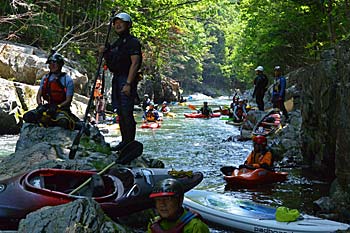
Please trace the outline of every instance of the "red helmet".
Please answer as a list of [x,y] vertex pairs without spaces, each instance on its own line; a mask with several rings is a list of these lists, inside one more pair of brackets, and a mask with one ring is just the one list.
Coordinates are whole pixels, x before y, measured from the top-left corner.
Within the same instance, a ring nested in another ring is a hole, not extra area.
[[265,136],[259,135],[253,138],[253,142],[257,144],[266,146],[267,144],[267,140]]

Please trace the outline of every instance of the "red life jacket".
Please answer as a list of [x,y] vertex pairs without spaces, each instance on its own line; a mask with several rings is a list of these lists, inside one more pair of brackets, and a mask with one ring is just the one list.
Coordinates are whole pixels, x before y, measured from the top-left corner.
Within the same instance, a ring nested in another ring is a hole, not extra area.
[[167,230],[163,230],[160,225],[161,219],[160,219],[151,225],[151,232],[154,233],[179,233],[183,232],[183,229],[187,223],[189,223],[192,219],[196,217],[200,217],[201,216],[197,213],[190,211],[189,211],[181,218],[179,223],[171,229]]
[[66,73],[62,73],[55,79],[51,81],[49,81],[49,79],[51,75],[51,73],[46,76],[45,78],[42,89],[42,95],[45,100],[50,104],[59,104],[65,101],[66,100],[66,96],[67,88],[63,86],[60,80],[63,75],[65,78],[64,83],[66,83]]

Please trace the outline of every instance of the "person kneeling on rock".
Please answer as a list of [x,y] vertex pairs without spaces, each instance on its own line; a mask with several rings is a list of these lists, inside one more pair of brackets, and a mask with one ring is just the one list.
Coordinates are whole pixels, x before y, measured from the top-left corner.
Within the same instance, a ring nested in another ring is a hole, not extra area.
[[62,68],[64,64],[64,59],[62,55],[55,52],[48,57],[46,64],[48,64],[50,72],[44,76],[41,80],[39,89],[37,93],[36,100],[39,107],[24,114],[23,120],[28,123],[36,123],[44,127],[53,126],[60,126],[67,129],[75,130],[76,122],[80,120],[70,111],[70,107],[74,92],[74,86],[72,78],[66,73],[62,72]]

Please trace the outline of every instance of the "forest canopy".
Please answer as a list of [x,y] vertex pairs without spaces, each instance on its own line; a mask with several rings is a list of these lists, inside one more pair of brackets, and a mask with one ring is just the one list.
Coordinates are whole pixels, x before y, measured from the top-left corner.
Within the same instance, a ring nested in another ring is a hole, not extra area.
[[132,33],[138,36],[143,45],[144,72],[148,78],[167,76],[180,82],[184,89],[190,91],[198,91],[209,88],[220,89],[229,93],[240,83],[251,85],[254,74],[254,68],[258,65],[263,65],[270,76],[275,65],[281,65],[287,72],[302,66],[319,61],[321,51],[348,37],[350,26],[350,0],[287,0],[281,1],[261,0],[120,0],[46,0],[42,1],[30,0],[8,0],[0,5],[0,39],[36,46],[49,52],[53,47],[69,58],[79,61],[88,73],[93,74],[98,56],[97,48],[104,43],[112,10],[127,12],[133,19]]

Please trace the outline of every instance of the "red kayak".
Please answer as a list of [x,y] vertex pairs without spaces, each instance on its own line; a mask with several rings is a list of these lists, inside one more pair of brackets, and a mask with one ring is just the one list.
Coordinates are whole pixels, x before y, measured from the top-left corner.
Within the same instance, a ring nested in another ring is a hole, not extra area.
[[243,168],[239,169],[235,169],[232,174],[231,176],[223,176],[226,181],[228,185],[238,187],[251,187],[262,184],[270,184],[272,183],[285,181],[287,178],[288,173],[286,172],[279,172],[267,170],[262,168],[257,168],[259,169],[251,170],[246,168]]
[[187,118],[205,118],[220,117],[221,115],[221,114],[219,111],[218,113],[214,113],[209,116],[209,117],[200,113],[186,113],[183,115]]
[[279,111],[279,110],[272,109],[272,110],[267,113],[259,122],[255,125],[252,133],[255,135],[261,135],[266,136],[270,135],[275,132],[282,128],[281,119],[281,115]]
[[[0,230],[13,230],[17,229],[19,221],[24,218],[29,213],[45,206],[54,206],[67,203],[82,198],[91,197],[100,204],[105,213],[114,220],[121,216],[125,216],[138,211],[153,207],[153,201],[148,197],[157,181],[172,177],[180,181],[184,186],[186,191],[191,189],[201,182],[203,175],[199,172],[193,172],[191,176],[180,176],[172,170],[164,169],[135,168],[131,169],[122,167],[118,167],[108,171],[105,175],[99,175],[94,171],[86,171],[55,169],[40,169],[1,181],[0,182]],[[78,191],[73,194],[70,193],[92,176],[92,181]]]
[[148,128],[153,129],[162,127],[161,126],[161,124],[157,122],[145,122],[147,123],[142,123],[141,126],[141,128]]

